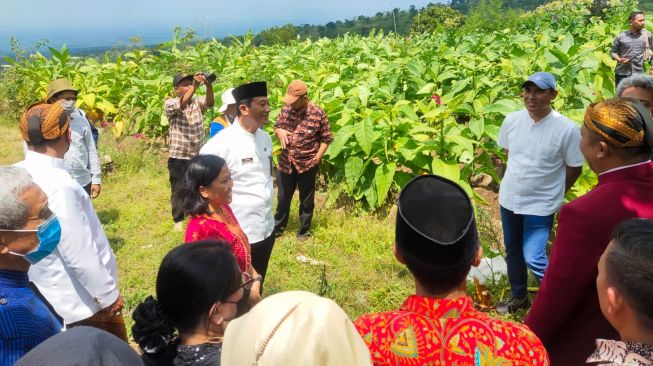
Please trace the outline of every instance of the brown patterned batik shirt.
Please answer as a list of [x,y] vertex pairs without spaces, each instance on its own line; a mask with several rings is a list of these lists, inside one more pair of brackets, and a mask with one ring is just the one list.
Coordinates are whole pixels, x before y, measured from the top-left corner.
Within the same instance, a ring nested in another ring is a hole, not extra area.
[[293,165],[299,174],[306,172],[316,165],[313,159],[316,155],[322,142],[323,143],[330,144],[333,140],[333,136],[328,119],[324,111],[314,104],[309,102],[306,108],[301,114],[292,109],[290,105],[284,105],[277,118],[275,125],[275,129],[280,128],[292,132],[288,145],[283,149],[279,159],[279,171],[286,174],[292,174],[292,167]]
[[170,158],[179,159],[189,159],[198,154],[204,142],[205,136],[204,118],[203,114],[206,109],[205,97],[201,97],[193,98],[189,104],[182,110],[180,108],[181,98],[177,97],[165,101],[164,106],[164,110],[169,122],[169,154]]

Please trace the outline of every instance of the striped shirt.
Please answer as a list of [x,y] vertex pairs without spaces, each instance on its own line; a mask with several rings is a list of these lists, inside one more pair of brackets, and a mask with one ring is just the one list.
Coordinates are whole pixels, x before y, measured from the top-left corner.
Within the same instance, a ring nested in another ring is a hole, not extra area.
[[16,361],[30,350],[51,336],[60,332],[62,326],[59,322],[50,312],[41,299],[37,297],[30,287],[27,273],[7,270],[0,270],[0,366],[12,366]]

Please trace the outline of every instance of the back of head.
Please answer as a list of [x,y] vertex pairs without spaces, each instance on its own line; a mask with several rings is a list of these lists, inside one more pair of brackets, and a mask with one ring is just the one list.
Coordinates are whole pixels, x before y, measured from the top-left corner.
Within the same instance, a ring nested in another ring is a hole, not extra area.
[[592,104],[586,110],[584,118],[584,126],[597,137],[604,141],[614,149],[615,153],[624,158],[634,157],[639,155],[649,157],[653,144],[653,118],[648,110],[637,100],[630,98],[615,98]]
[[206,155],[195,155],[190,161],[183,179],[182,183],[178,185],[178,191],[174,199],[178,200],[175,204],[182,209],[184,215],[192,216],[206,213],[208,209],[208,201],[200,195],[199,190],[201,186],[207,187],[217,178],[225,164],[225,160],[215,155],[208,154]]
[[454,289],[464,282],[479,248],[479,243],[472,203],[463,189],[452,181],[435,175],[423,175],[410,181],[400,193],[396,226],[396,247],[401,258],[419,282],[432,294],[444,294]]
[[139,356],[129,345],[113,335],[97,328],[81,326],[69,329],[48,339],[34,348],[14,364],[18,366],[38,365],[59,366],[82,365],[89,366],[104,366],[143,365]]
[[0,229],[11,230],[21,229],[26,223],[28,218],[29,208],[22,197],[22,195],[26,190],[35,185],[29,173],[22,168],[11,166],[0,167]]
[[625,298],[630,306],[635,312],[643,328],[653,329],[653,279],[653,220],[640,218],[624,220],[614,231],[612,244],[606,253],[605,262],[607,281],[610,285],[616,287]]
[[368,349],[352,323],[342,309],[333,301],[308,292],[298,291],[290,291],[276,294],[266,298],[246,314],[230,322],[224,337],[221,364],[233,366],[248,365],[272,366],[299,365],[346,365],[350,366],[371,365],[371,360]]
[[68,133],[70,122],[70,118],[69,113],[64,110],[62,106],[62,102],[59,101],[52,104],[44,103],[40,103],[30,106],[20,119],[19,128],[23,140],[29,145],[41,145],[47,143],[56,141]]
[[145,353],[155,356],[165,354],[173,338],[175,331],[179,333],[189,332],[195,329],[216,302],[223,301],[239,287],[242,278],[238,265],[229,245],[223,241],[201,241],[181,245],[170,251],[164,258],[159,269],[156,282],[157,300],[149,298],[135,309],[133,316],[135,324],[132,329],[133,337]]
[[633,87],[645,90],[653,94],[653,77],[648,75],[640,74],[635,74],[620,81],[617,90],[617,96],[621,97],[626,89]]

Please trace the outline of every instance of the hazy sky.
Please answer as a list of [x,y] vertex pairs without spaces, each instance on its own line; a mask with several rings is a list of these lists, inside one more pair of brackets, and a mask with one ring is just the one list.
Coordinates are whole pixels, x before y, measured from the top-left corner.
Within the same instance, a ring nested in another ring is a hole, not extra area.
[[4,0],[0,14],[0,50],[7,50],[9,36],[16,35],[23,45],[27,46],[39,39],[50,39],[50,45],[57,47],[64,42],[74,46],[110,45],[138,34],[146,41],[151,40],[170,39],[171,29],[176,25],[195,28],[199,36],[214,36],[219,38],[229,34],[241,34],[251,29],[256,32],[267,27],[289,23],[298,24],[323,24],[331,21],[349,19],[358,15],[372,15],[379,11],[385,11],[395,8],[406,9],[411,5],[421,8],[432,2],[443,2],[436,0],[329,0],[322,1],[298,0],[254,1],[248,0],[226,1],[222,0],[50,0]]

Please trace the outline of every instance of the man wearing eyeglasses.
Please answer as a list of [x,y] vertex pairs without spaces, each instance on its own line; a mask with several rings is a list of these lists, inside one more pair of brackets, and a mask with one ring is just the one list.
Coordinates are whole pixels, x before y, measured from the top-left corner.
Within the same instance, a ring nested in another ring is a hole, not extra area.
[[508,273],[512,297],[497,304],[497,312],[510,313],[522,308],[528,308],[527,285],[528,269],[533,273],[537,281],[541,281],[548,263],[546,248],[555,213],[562,204],[565,192],[571,188],[581,173],[584,160],[580,150],[580,131],[575,123],[551,108],[557,93],[556,80],[552,74],[545,72],[535,72],[522,85],[523,98],[525,109],[507,115],[500,129],[498,145],[503,148],[508,158],[506,171],[500,185],[499,198]]
[[300,204],[299,211],[300,227],[297,233],[297,238],[301,241],[308,239],[314,208],[314,198],[317,172],[323,156],[333,139],[333,135],[325,112],[310,101],[307,95],[307,86],[302,80],[295,80],[290,83],[283,99],[284,104],[275,124],[275,133],[280,140],[282,151],[279,160],[279,165],[277,178],[278,190],[278,203],[275,215],[275,232],[278,237],[283,233],[287,224],[292,197],[298,186]]

